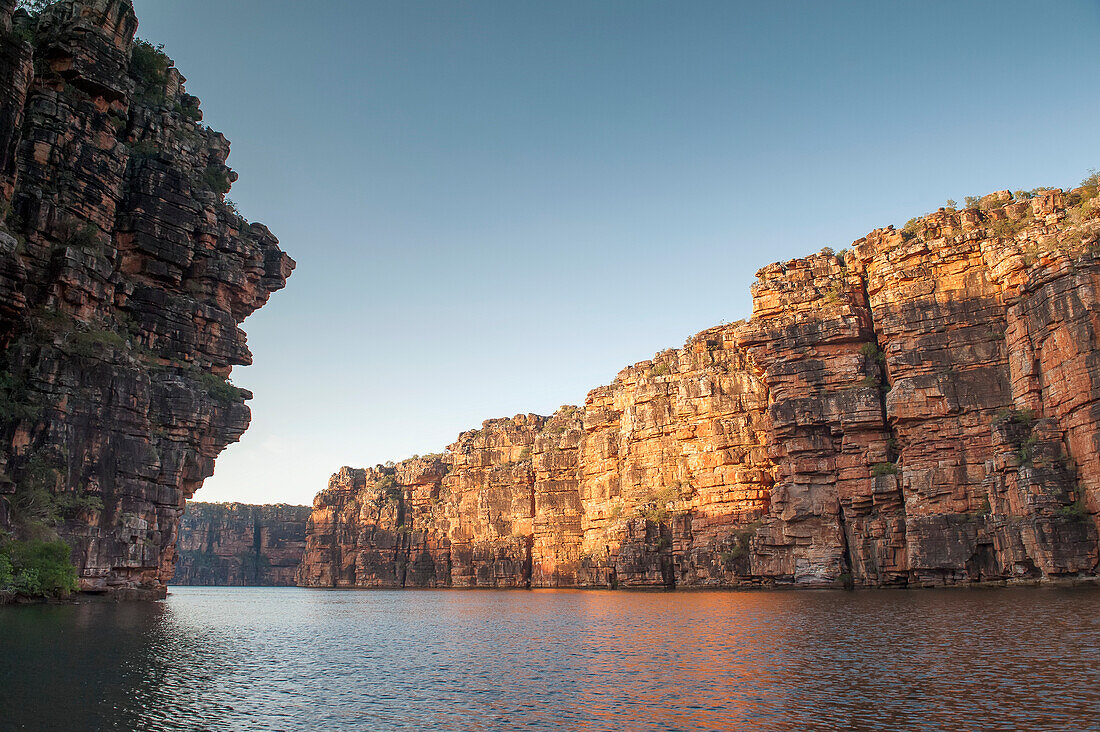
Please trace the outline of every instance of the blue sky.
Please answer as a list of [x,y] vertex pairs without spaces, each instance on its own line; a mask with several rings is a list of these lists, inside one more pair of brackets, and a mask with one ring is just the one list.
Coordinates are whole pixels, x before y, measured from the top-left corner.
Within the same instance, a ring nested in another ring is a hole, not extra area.
[[230,195],[249,218],[267,223],[299,265],[287,288],[245,323],[256,364],[234,372],[235,382],[254,391],[252,428],[227,450],[196,499],[308,503],[334,470],[437,451],[485,419],[576,404],[623,368],[718,322],[748,317],[753,273],[767,263],[849,243],[878,225],[898,224],[953,200],[1001,189],[1074,184],[1099,163],[1100,2],[826,3],[650,2],[646,0],[308,2],[284,0],[135,0],[141,36],[164,45],[203,102],[205,121],[233,141],[230,164],[241,174]]

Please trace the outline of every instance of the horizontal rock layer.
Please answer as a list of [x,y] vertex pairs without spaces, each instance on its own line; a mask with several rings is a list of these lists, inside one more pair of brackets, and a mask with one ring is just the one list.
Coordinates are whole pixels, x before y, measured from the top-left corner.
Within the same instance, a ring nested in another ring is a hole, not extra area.
[[311,513],[311,507],[283,504],[265,505],[189,502],[179,527],[178,552],[179,558],[171,585],[245,586],[292,586],[304,551],[307,522]]
[[200,122],[199,101],[184,91],[184,80],[167,57],[148,44],[133,42],[138,21],[126,0],[60,0],[36,15],[13,10],[13,0],[0,0],[0,199],[6,216],[0,249],[0,525],[21,539],[56,533],[71,544],[82,590],[159,597],[173,570],[177,532],[185,502],[210,474],[219,451],[239,438],[249,423],[248,393],[226,382],[233,365],[252,361],[239,324],[283,285],[295,265],[264,226],[246,222],[224,196],[236,175],[225,166],[229,142]]
[[1100,261],[1097,254],[1100,208],[1095,182],[1077,189],[991,194],[964,211],[947,209],[913,220],[903,229],[876,229],[841,254],[823,253],[763,268],[754,286],[752,319],[703,331],[677,348],[623,370],[611,384],[591,391],[582,407],[564,407],[553,415],[496,419],[461,435],[444,453],[371,469],[342,468],[315,500],[298,584],[326,587],[778,586],[929,586],[991,581],[1095,577],[1098,568],[1097,513],[1100,508]]

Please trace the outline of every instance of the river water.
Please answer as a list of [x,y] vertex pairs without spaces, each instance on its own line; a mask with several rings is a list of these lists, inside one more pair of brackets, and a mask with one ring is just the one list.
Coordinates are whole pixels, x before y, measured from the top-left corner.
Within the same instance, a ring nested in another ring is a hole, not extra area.
[[1100,730],[1100,589],[1029,589],[846,592],[332,591],[289,588],[177,588],[164,603],[0,607],[0,729],[221,730],[716,730],[946,729]]

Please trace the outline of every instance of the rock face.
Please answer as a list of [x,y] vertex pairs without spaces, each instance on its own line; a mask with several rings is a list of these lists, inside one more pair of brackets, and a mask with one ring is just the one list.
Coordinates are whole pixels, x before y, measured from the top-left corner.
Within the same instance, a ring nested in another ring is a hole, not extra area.
[[611,384],[590,392],[583,407],[563,407],[553,415],[489,420],[439,454],[363,471],[344,467],[315,499],[298,584],[329,587],[778,586],[935,586],[977,582],[1096,577],[1098,567],[1097,520],[1100,502],[1100,202],[1094,180],[1078,189],[991,194],[964,211],[944,210],[910,221],[903,230],[876,229],[841,254],[823,253],[764,268],[758,274],[751,320],[707,329],[679,348],[623,370]]
[[253,586],[292,586],[304,551],[307,520],[311,513],[311,507],[282,504],[265,505],[189,502],[179,528],[178,553],[179,557],[172,585]]
[[212,472],[216,456],[249,426],[248,393],[227,383],[232,366],[252,361],[239,324],[284,285],[294,265],[265,226],[244,221],[224,195],[237,175],[224,166],[230,146],[223,136],[202,125],[198,99],[184,92],[184,79],[159,50],[133,38],[138,23],[127,0],[60,0],[35,16],[13,10],[14,0],[0,0],[0,202],[6,215],[0,250],[0,526],[19,537],[54,531],[71,544],[82,590],[159,597],[174,568],[177,531],[185,502]]

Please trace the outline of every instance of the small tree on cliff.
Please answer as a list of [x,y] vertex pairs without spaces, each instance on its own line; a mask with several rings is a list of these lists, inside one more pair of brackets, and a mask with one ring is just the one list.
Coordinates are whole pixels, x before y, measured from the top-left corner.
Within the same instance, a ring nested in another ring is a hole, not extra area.
[[56,2],[56,0],[18,0],[16,7],[23,9],[33,14],[37,14]]

